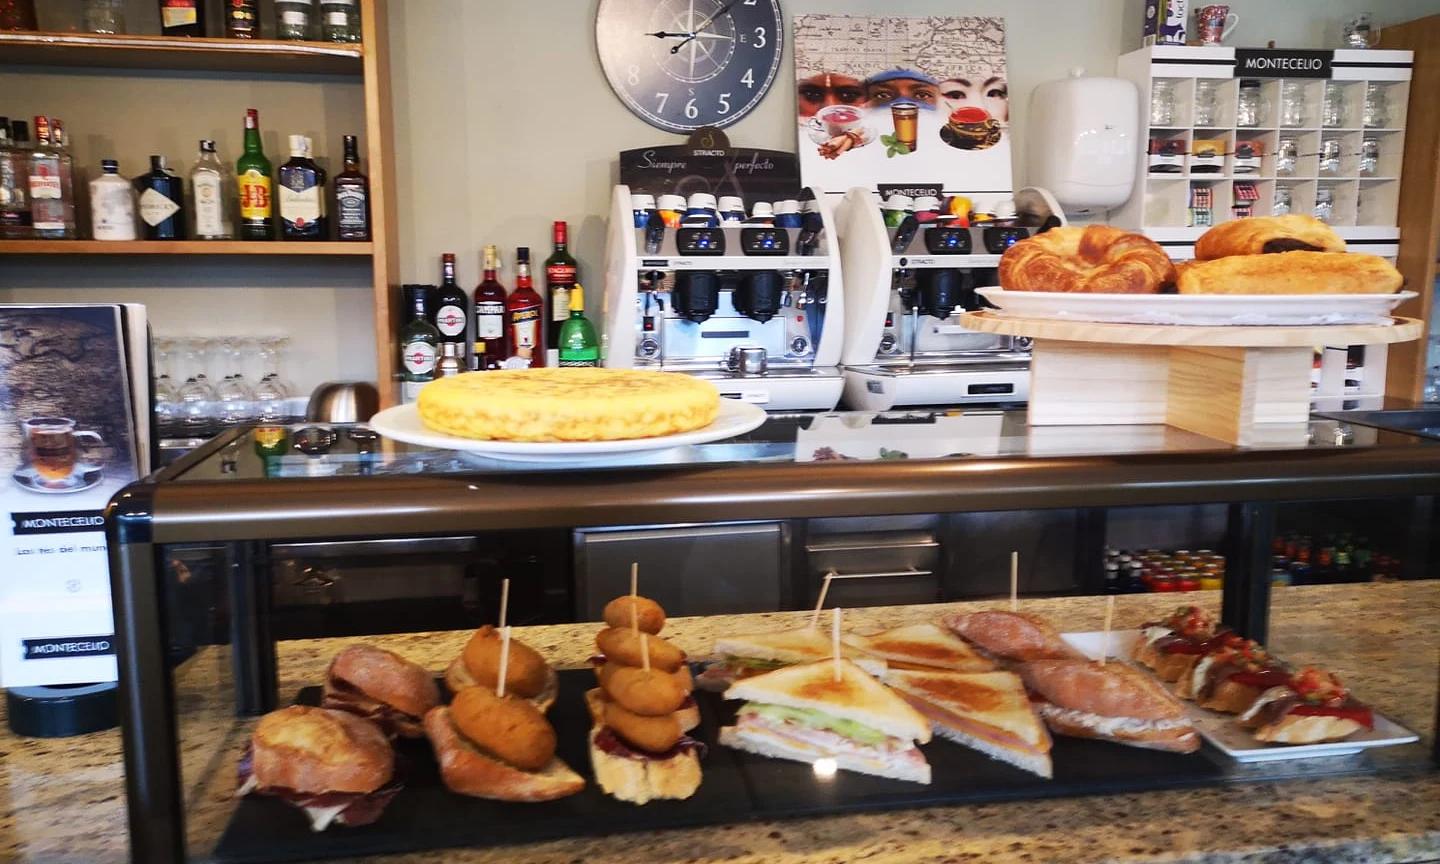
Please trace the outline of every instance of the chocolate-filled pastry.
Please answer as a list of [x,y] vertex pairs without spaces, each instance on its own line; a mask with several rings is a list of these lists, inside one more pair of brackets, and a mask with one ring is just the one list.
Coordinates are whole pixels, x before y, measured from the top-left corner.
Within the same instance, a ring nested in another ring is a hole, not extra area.
[[1291,214],[1274,217],[1251,217],[1231,220],[1211,228],[1199,237],[1195,245],[1195,259],[1203,261],[1239,256],[1298,251],[1325,252],[1345,252],[1347,247],[1344,240],[1325,223],[1309,215]]
[[1300,294],[1390,294],[1402,289],[1404,279],[1401,273],[1385,259],[1364,253],[1347,253],[1296,251],[1279,254],[1241,255],[1206,261],[1191,261],[1177,268],[1177,286],[1179,294],[1233,294],[1256,295]]

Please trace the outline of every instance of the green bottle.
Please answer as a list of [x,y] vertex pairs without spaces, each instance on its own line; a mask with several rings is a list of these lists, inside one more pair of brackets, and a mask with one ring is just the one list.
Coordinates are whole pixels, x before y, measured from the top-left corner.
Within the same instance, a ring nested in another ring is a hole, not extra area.
[[244,240],[274,240],[273,166],[264,154],[258,124],[258,113],[256,109],[248,109],[246,116],[243,153],[237,161],[237,176],[241,215],[240,238]]
[[560,367],[597,367],[599,360],[599,344],[593,324],[583,315],[583,287],[577,283],[570,292],[569,317],[563,322],[560,332],[558,346]]

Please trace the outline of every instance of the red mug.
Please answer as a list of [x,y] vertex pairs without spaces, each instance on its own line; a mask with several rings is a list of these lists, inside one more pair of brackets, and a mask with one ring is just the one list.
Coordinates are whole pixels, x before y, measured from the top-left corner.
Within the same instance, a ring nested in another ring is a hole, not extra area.
[[1230,7],[1226,5],[1207,5],[1198,8],[1195,13],[1197,33],[1203,45],[1220,45],[1224,38],[1228,37],[1238,23],[1239,15],[1230,12]]

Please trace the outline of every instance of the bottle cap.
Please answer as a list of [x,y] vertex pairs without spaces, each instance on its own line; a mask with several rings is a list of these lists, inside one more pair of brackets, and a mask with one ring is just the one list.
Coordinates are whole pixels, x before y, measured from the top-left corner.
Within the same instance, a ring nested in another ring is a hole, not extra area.
[[303,156],[307,154],[308,150],[305,137],[301,135],[289,135],[288,140],[292,156]]
[[631,194],[631,201],[632,210],[650,211],[655,209],[656,204],[656,200],[653,195],[645,194]]
[[166,160],[165,156],[152,154],[150,158],[152,169],[161,170],[166,169]]
[[583,311],[584,306],[583,295],[583,287],[577,282],[572,288],[570,292],[570,299],[569,308],[572,313]]
[[214,140],[203,139],[199,141],[199,148],[202,152],[211,153],[215,152],[216,146]]
[[715,196],[708,193],[695,193],[690,196],[688,203],[688,208],[695,210],[715,210],[717,206]]
[[679,212],[684,210],[686,202],[684,197],[678,195],[671,194],[659,196],[657,200],[658,209]]
[[744,206],[741,198],[736,196],[723,196],[719,198],[718,205],[719,209],[726,212],[737,211],[744,212]]
[[752,206],[752,216],[759,217],[770,217],[774,215],[774,211],[771,204],[768,202],[755,202]]
[[886,201],[883,209],[894,211],[913,211],[914,207],[914,199],[904,194],[897,193],[891,195]]
[[799,204],[798,200],[792,199],[787,199],[775,203],[773,211],[777,214],[790,214],[799,212]]
[[913,204],[915,212],[938,212],[940,205],[938,198],[931,196],[923,196],[915,198]]
[[117,160],[106,159],[101,161],[101,166],[103,171],[108,174],[117,174],[119,168]]

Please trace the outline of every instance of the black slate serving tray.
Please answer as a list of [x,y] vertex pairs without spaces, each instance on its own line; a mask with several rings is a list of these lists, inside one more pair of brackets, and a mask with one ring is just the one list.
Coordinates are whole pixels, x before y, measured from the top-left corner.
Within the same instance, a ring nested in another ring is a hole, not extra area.
[[[1207,785],[1223,782],[1221,769],[1200,753],[1185,755],[1130,748],[1106,742],[1056,737],[1053,753],[1056,779],[1045,780],[940,738],[923,747],[934,777],[930,786],[843,772],[822,781],[807,764],[760,757],[716,745],[718,727],[731,723],[739,703],[722,701],[717,694],[696,691],[703,723],[692,735],[707,745],[703,783],[693,797],[684,801],[658,801],[639,807],[605,796],[593,782],[587,743],[591,722],[582,694],[596,683],[591,670],[560,671],[560,696],[549,715],[559,739],[558,756],[592,783],[581,793],[558,801],[535,804],[495,802],[454,794],[445,789],[427,741],[400,741],[405,787],[376,823],[358,828],[334,827],[320,834],[311,831],[304,813],[278,799],[255,796],[240,799],[214,853],[214,860],[228,864],[260,864],[463,847],[485,847],[587,836],[849,812]],[[302,689],[296,703],[318,704],[320,687]]]

